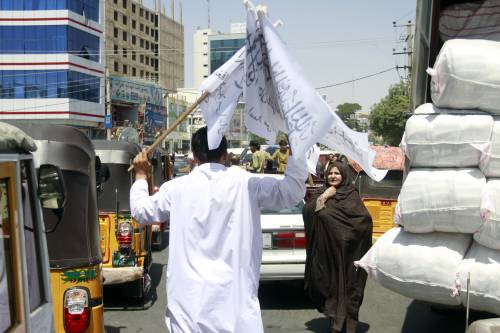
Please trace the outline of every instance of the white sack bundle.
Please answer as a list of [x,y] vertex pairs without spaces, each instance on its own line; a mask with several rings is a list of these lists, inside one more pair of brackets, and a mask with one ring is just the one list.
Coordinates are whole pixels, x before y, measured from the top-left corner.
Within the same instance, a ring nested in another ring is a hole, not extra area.
[[424,301],[441,304],[460,305],[460,299],[456,295],[456,274],[472,239],[471,235],[447,233],[415,234],[410,234],[399,228],[394,228],[382,235],[363,258],[355,263],[356,267],[361,267],[367,272],[369,276],[377,281],[386,288],[408,297]]
[[480,160],[479,167],[483,173],[487,177],[500,177],[500,118],[495,117],[493,127],[490,143],[487,149]]
[[466,305],[466,283],[468,274],[470,271],[470,283],[469,287],[470,299],[470,307],[475,310],[486,311],[500,315],[500,251],[489,249],[475,242],[473,243],[459,267],[459,272],[462,288],[461,294],[462,304]]
[[420,106],[415,110],[416,114],[409,118],[406,124],[405,132],[401,146],[409,160],[411,167],[454,167],[458,168],[478,166],[483,152],[488,147],[494,123],[493,118],[486,114],[459,114],[446,109],[439,109],[428,103]]
[[489,179],[484,189],[481,204],[481,216],[483,220],[483,223],[479,230],[474,235],[474,239],[480,244],[492,249],[500,250],[500,179]]
[[500,42],[477,40],[454,39],[446,42],[443,46],[432,69],[428,69],[428,73],[432,76],[431,85],[431,97],[435,105],[442,108],[465,109],[477,109],[494,114],[500,114],[500,70]]
[[486,179],[479,169],[411,169],[402,187],[398,200],[395,217],[396,223],[403,226],[406,231],[414,233],[429,233],[435,231],[465,233],[474,233],[481,227],[482,223],[480,212],[480,207],[482,196],[482,192],[486,184]]
[[447,7],[440,12],[439,29],[441,39],[444,41],[457,38],[478,39],[483,39],[500,41],[500,31],[497,29],[500,24],[500,11],[498,8],[498,0],[484,0],[482,1],[472,1],[464,3],[453,4]]

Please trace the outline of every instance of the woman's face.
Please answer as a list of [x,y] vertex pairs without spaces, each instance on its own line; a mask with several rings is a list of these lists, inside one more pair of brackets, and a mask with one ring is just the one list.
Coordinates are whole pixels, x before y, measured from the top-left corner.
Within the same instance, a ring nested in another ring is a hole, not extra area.
[[332,186],[336,188],[342,183],[342,176],[338,168],[336,167],[332,167],[334,168],[331,168],[330,172],[327,177],[328,185]]

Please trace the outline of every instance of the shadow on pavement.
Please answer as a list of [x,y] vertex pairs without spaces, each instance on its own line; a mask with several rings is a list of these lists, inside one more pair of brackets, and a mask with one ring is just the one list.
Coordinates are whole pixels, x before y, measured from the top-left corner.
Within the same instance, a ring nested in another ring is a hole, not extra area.
[[120,333],[121,331],[121,329],[124,329],[128,327],[122,326],[116,327],[108,325],[105,325],[104,328],[106,333]]
[[156,263],[152,263],[149,273],[151,278],[151,288],[149,294],[143,299],[132,298],[125,295],[126,290],[122,290],[127,287],[118,285],[114,286],[106,286],[104,289],[104,311],[110,310],[117,311],[115,310],[132,311],[141,311],[149,309],[157,300],[158,298],[157,290],[162,277],[164,264]]
[[304,294],[303,287],[303,281],[277,281],[269,282],[261,282],[259,289],[259,298],[261,309],[265,310],[276,309],[313,309],[313,306]]
[[[324,318],[317,318],[305,323],[306,326],[308,330],[317,333],[328,333],[330,332],[329,327],[329,321],[326,317]],[[369,331],[370,325],[366,323],[362,322],[359,322],[357,328],[356,333],[365,333]]]
[[[418,301],[413,301],[408,307],[405,319],[400,333],[415,333],[419,332],[434,333],[439,333],[443,332],[452,333],[461,333],[465,332],[465,326],[466,313],[464,308],[447,308],[438,306],[431,306],[430,304]],[[476,320],[495,317],[495,315],[483,312],[471,311],[469,318],[469,324]]]

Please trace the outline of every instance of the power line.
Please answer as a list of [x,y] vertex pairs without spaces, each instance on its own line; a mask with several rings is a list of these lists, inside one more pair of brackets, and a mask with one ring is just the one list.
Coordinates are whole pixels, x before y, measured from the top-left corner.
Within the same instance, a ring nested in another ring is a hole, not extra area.
[[350,80],[333,84],[318,87],[315,89],[322,89],[339,86],[342,85],[358,81],[368,78],[383,74],[384,73],[388,72],[395,69],[397,67],[392,67],[385,70],[375,73],[364,76]]

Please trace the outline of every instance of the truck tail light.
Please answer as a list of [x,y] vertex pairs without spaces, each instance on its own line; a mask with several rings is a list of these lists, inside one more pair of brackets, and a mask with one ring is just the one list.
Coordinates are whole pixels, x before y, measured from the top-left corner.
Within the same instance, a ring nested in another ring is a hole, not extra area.
[[133,227],[131,223],[129,222],[122,222],[118,224],[117,233],[117,241],[118,243],[120,248],[130,248],[132,244],[132,239]]
[[83,333],[89,326],[91,313],[89,305],[89,295],[87,290],[83,288],[76,287],[66,290],[64,296],[64,327],[66,332],[71,333]]
[[296,232],[290,231],[292,232],[279,232],[273,235],[274,237],[274,248],[281,249],[303,249],[306,247],[305,232],[301,231],[294,231]]

